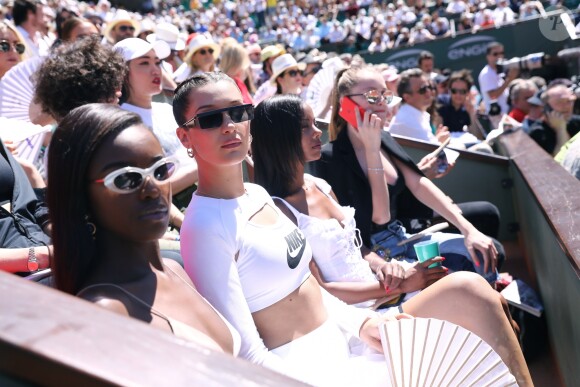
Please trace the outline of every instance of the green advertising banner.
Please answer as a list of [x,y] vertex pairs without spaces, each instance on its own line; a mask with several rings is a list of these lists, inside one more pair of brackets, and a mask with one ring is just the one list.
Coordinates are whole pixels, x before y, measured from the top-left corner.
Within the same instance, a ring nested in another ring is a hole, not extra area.
[[[473,70],[475,77],[486,64],[485,52],[488,44],[496,41],[502,43],[505,49],[505,58],[521,57],[532,53],[543,52],[550,55],[555,55],[562,49],[580,45],[580,39],[574,41],[568,37],[559,41],[547,38],[540,27],[542,23],[553,23],[548,19],[539,18],[520,22],[498,28],[487,29],[474,34],[470,33],[459,34],[455,37],[443,38],[430,42],[389,50],[382,53],[376,53],[360,52],[361,56],[370,64],[386,63],[396,66],[400,71],[409,68],[416,67],[419,54],[425,50],[431,52],[435,57],[435,67],[456,70],[465,68]],[[335,45],[328,47],[340,52],[340,46]],[[321,48],[326,51],[326,47]]]

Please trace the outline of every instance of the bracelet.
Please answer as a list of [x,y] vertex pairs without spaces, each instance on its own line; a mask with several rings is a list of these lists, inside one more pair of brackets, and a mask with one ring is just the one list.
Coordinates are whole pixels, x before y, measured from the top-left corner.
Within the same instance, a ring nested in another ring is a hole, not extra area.
[[384,173],[384,169],[382,168],[368,168],[366,169],[370,172],[379,173]]

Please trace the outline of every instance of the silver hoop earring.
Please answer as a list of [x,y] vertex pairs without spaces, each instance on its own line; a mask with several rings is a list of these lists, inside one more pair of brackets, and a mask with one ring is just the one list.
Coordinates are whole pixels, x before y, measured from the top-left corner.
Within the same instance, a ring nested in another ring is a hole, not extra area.
[[87,229],[91,235],[93,240],[95,239],[96,231],[96,225],[93,223],[89,221],[89,217],[90,216],[86,215],[85,216],[86,225]]

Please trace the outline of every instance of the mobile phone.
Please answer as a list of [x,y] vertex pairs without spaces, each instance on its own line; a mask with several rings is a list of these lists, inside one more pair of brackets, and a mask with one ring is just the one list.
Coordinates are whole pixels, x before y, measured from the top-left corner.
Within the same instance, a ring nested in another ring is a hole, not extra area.
[[359,106],[349,97],[345,97],[342,98],[340,106],[339,115],[341,117],[350,124],[356,129],[358,129],[355,110],[358,109],[360,114],[361,120],[364,116],[365,110]]
[[440,174],[446,172],[449,166],[448,162],[447,157],[444,150],[442,149],[437,155],[437,162],[436,160],[437,168],[437,172]]

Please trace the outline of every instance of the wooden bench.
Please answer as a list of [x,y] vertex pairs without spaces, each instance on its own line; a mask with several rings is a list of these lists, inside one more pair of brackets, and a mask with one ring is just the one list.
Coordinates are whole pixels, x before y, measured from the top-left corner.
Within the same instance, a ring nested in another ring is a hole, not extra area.
[[301,386],[301,383],[254,364],[186,342],[137,320],[117,315],[77,298],[0,271],[0,386],[36,385],[51,386],[95,386],[108,385],[141,386],[270,386],[278,385]]

